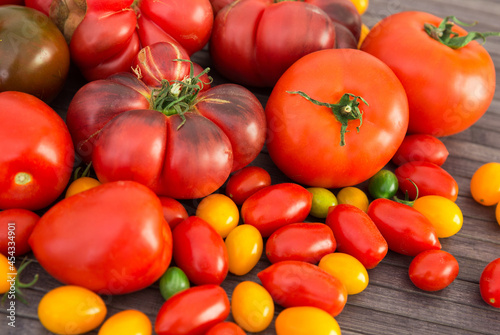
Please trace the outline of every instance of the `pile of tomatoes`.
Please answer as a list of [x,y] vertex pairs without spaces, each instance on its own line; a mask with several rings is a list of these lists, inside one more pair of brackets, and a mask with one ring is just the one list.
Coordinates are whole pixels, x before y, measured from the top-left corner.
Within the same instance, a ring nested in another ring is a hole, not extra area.
[[[23,300],[22,289],[37,283],[21,283],[18,275],[30,262],[16,268],[15,259],[31,252],[46,272],[65,285],[49,291],[38,304],[38,317],[45,328],[57,334],[80,334],[99,328],[100,335],[134,332],[140,334],[208,334],[240,334],[264,331],[273,321],[278,334],[341,334],[335,318],[345,308],[349,295],[359,294],[369,285],[368,270],[375,268],[390,251],[413,257],[407,273],[415,286],[426,291],[444,290],[458,276],[458,261],[441,247],[440,239],[454,236],[464,224],[461,210],[456,204],[459,184],[442,166],[449,153],[438,137],[456,134],[473,125],[486,111],[494,95],[495,70],[489,54],[474,40],[485,36],[467,32],[451,17],[443,19],[418,11],[391,15],[370,30],[361,21],[369,1],[333,0],[282,1],[260,0],[88,1],[0,1],[0,80],[0,237],[2,292]],[[164,301],[152,326],[148,316],[137,310],[126,310],[109,317],[103,296],[136,292],[157,283]],[[497,205],[496,216],[500,225],[500,162],[482,166],[470,180],[473,199],[486,206]],[[50,107],[66,80],[72,63],[87,81],[72,97],[63,119]],[[481,295],[488,304],[500,308],[500,257],[486,266],[480,280]],[[273,184],[269,172],[252,164],[265,147],[273,163],[291,181]],[[190,58],[207,45],[215,70],[232,83],[214,84],[209,72]],[[270,264],[257,273],[258,281],[238,282],[229,295],[221,286],[228,274],[246,276],[263,259]],[[265,107],[248,87],[269,89],[270,95]],[[433,80],[437,68],[446,73],[449,84]],[[416,40],[426,57],[422,57],[408,41]],[[275,304],[284,308],[274,320]],[[450,109],[442,111],[442,99]],[[188,212],[189,201],[197,205]]]

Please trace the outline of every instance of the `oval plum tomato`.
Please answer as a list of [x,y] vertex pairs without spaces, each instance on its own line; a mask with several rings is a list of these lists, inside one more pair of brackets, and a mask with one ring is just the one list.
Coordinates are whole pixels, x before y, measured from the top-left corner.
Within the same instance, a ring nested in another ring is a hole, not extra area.
[[483,300],[490,305],[497,308],[500,308],[500,258],[497,258],[486,265],[481,274],[479,282],[480,293]]
[[62,118],[49,106],[34,96],[25,93],[9,91],[0,93],[0,153],[1,151],[0,165],[0,209],[15,208],[23,208],[31,210],[43,209],[51,204],[62,194],[70,179],[74,163],[74,150],[70,135]]
[[338,203],[337,199],[333,193],[329,190],[325,188],[317,187],[311,187],[306,189],[313,195],[311,209],[309,214],[317,218],[326,218],[328,213],[329,207],[337,205]]
[[280,312],[275,320],[276,335],[304,335],[317,334],[340,335],[341,331],[337,321],[329,314],[321,309],[315,307],[303,306],[287,308]]
[[70,55],[68,46],[62,34],[54,23],[45,15],[34,9],[22,6],[1,6],[0,11],[0,19],[2,23],[0,27],[0,60],[0,71],[2,80],[0,82],[0,91],[17,91],[31,94],[48,103],[52,101],[61,90],[66,80],[70,64]]
[[175,242],[173,246],[173,258],[177,266],[183,270],[191,282],[196,285],[209,284],[213,284],[220,285],[224,280],[228,272],[228,257],[226,248],[223,239],[211,225],[201,218],[194,216],[190,216],[175,227],[172,233],[173,239]]
[[190,288],[175,295],[164,303],[158,312],[155,323],[155,332],[159,335],[203,335],[211,328],[215,325],[226,320],[230,313],[230,302],[224,289],[217,285],[201,285]]
[[150,320],[147,315],[140,311],[136,310],[132,310],[128,309],[117,313],[113,315],[105,321],[99,330],[98,335],[105,335],[126,334],[128,333],[136,335],[152,335],[152,325]]
[[270,324],[274,316],[274,304],[273,299],[267,290],[257,283],[250,281],[242,281],[233,289],[231,300],[231,307],[232,315],[237,324],[245,330],[252,333],[260,332],[266,329]]
[[437,291],[448,287],[456,278],[459,272],[459,264],[453,255],[443,250],[427,250],[417,255],[411,262],[408,270],[410,279],[416,287],[426,291]]
[[397,165],[401,165],[408,162],[415,161],[425,161],[433,163],[440,166],[445,162],[449,154],[449,153],[444,143],[436,137],[428,134],[415,134],[411,135],[407,135],[400,146],[392,159],[392,162]]
[[268,186],[255,193],[244,202],[241,208],[241,216],[244,223],[255,226],[260,232],[263,237],[268,237],[279,228],[291,223],[302,222],[309,214],[312,203],[312,194],[303,187],[294,183],[281,183]]
[[263,239],[258,229],[251,225],[243,224],[234,228],[228,235],[225,240],[225,243],[228,255],[228,271],[239,276],[245,275],[253,269],[260,259],[263,251]]
[[452,236],[459,232],[463,224],[463,215],[461,210],[457,204],[449,199],[444,197],[434,195],[430,195],[417,198],[412,207],[427,217],[434,227],[437,235],[440,238],[444,238]]
[[388,244],[375,224],[369,216],[360,209],[352,205],[346,204],[340,204],[332,208],[326,219],[326,223],[332,230],[337,243],[337,251],[349,254],[359,260],[367,269],[371,269],[377,266],[380,261],[385,257],[388,251]]
[[[150,285],[161,277],[170,263],[172,252],[172,239],[170,229],[163,216],[161,203],[153,192],[141,184],[131,181],[121,181],[104,184],[62,200],[50,208],[41,218],[30,236],[29,243],[37,260],[46,271],[58,280],[66,284],[80,285],[101,294],[124,294],[142,289]],[[92,253],[82,253],[82,250],[92,250]]]
[[406,94],[399,80],[387,66],[373,56],[355,49],[330,49],[309,54],[293,64],[284,74],[273,89],[265,108],[268,126],[267,145],[270,156],[279,169],[294,181],[305,185],[328,188],[351,186],[363,182],[371,177],[388,163],[400,145],[405,135],[408,121],[408,108]]
[[0,230],[3,234],[0,234],[0,253],[6,256],[13,256],[17,257],[25,254],[31,251],[28,240],[36,224],[40,218],[39,215],[31,211],[24,209],[8,209],[0,212]]
[[457,181],[445,170],[441,167],[433,163],[422,161],[414,161],[403,164],[394,171],[398,179],[399,188],[403,193],[407,192],[410,199],[415,199],[417,195],[417,188],[418,190],[418,196],[437,195],[445,197],[453,201],[457,199],[459,190]]
[[231,198],[237,205],[242,205],[247,198],[257,191],[267,186],[271,185],[271,178],[268,172],[263,168],[255,166],[247,166],[233,173],[228,180],[225,189],[225,194]]
[[336,248],[336,242],[332,230],[326,225],[322,223],[312,223],[307,222],[303,223],[293,223],[282,227],[271,234],[266,243],[266,255],[271,263],[275,263],[286,260],[294,260],[303,261],[315,264],[326,254],[334,252]]
[[366,269],[361,262],[351,255],[344,253],[337,252],[328,254],[321,258],[318,266],[340,280],[346,288],[348,295],[353,295],[362,292],[368,285],[369,281],[369,277]]
[[[453,22],[451,16],[443,19],[428,13],[415,11],[406,11],[388,16],[373,27],[360,48],[380,59],[392,69],[406,89],[410,109],[409,133],[422,133],[440,137],[454,134],[462,131],[474,124],[486,111],[492,100],[495,90],[495,67],[489,54],[479,42],[472,41],[461,48],[462,37],[468,32]],[[447,78],[444,82],[435,78]],[[469,37],[481,38],[477,34]]]
[[317,266],[306,262],[298,261],[283,261],[274,264],[263,270],[257,274],[263,285],[273,298],[275,302],[285,308],[299,306],[309,306],[321,308],[333,316],[338,315],[343,309],[347,300],[347,291],[341,281]]
[[235,323],[230,321],[226,321],[218,324],[209,329],[210,330],[204,334],[206,335],[246,335],[242,328]]
[[395,174],[391,171],[386,169],[382,169],[369,179],[368,189],[371,196],[375,199],[381,198],[385,198],[389,199],[395,196],[398,190],[398,180]]
[[86,333],[98,327],[104,321],[107,311],[106,305],[100,296],[93,292],[83,287],[71,285],[67,285],[58,287],[49,291],[43,296],[38,305],[38,317],[43,326],[48,330],[57,334],[81,334]]
[[405,255],[414,256],[424,251],[440,249],[441,245],[435,228],[427,217],[415,209],[405,204],[390,200],[381,198],[373,201],[369,206],[367,213],[387,242],[390,250]]
[[175,199],[168,197],[160,196],[159,198],[162,205],[164,218],[168,223],[172,231],[176,225],[184,220],[189,216],[186,209],[180,202]]
[[358,188],[350,186],[351,187],[345,187],[340,190],[337,195],[338,204],[348,204],[353,205],[358,208],[365,212],[366,212],[368,208],[369,202],[368,198],[365,192]]
[[167,300],[173,296],[173,295],[189,288],[190,286],[189,280],[185,273],[178,267],[174,266],[170,266],[160,279],[159,284],[160,292],[163,298]]
[[500,200],[500,163],[495,162],[491,162],[482,165],[473,174],[470,184],[471,194],[475,201],[485,206],[489,206],[497,204]]
[[212,226],[222,238],[226,238],[230,231],[238,225],[239,221],[239,210],[237,206],[231,198],[223,194],[214,193],[203,198],[197,206],[195,215],[204,220]]

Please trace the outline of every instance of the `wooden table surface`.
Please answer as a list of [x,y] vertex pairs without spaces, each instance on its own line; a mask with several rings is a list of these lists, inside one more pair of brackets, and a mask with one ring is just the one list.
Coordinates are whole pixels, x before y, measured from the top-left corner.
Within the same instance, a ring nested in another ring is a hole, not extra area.
[[[371,335],[437,334],[441,335],[500,334],[500,310],[489,306],[480,297],[478,281],[483,268],[494,259],[500,257],[500,226],[495,222],[494,207],[484,207],[474,202],[470,194],[470,179],[475,170],[484,163],[495,161],[500,162],[500,93],[498,84],[496,94],[488,111],[474,126],[459,134],[442,139],[451,154],[443,166],[459,183],[458,204],[464,215],[464,225],[459,233],[449,238],[441,239],[442,248],[455,256],[460,266],[459,275],[451,285],[443,290],[431,293],[417,289],[409,279],[407,269],[412,258],[390,252],[376,268],[369,271],[370,282],[366,290],[359,294],[348,297],[348,302],[342,313],[336,317],[344,335],[364,334]],[[394,13],[406,10],[418,10],[427,11],[441,17],[454,15],[465,22],[481,21],[476,30],[483,31],[500,31],[500,0],[371,0],[368,11],[363,15],[363,22],[371,27],[382,18]],[[35,260],[28,268],[21,279],[28,282],[36,272],[40,275],[38,283],[31,289],[25,290],[29,304],[16,303],[16,329],[7,326],[6,303],[1,307],[0,334],[34,335],[50,334],[37,319],[37,304],[46,292],[61,285],[43,270]],[[140,292],[119,296],[103,296],[108,308],[108,317],[124,309],[138,309],[146,313],[153,322],[163,301],[156,283]],[[72,69],[66,86],[52,106],[64,117],[68,105],[73,95],[84,82],[77,70]],[[270,264],[264,257],[248,275],[240,277],[229,274],[222,285],[230,296],[235,286],[244,279],[259,282],[256,274]],[[263,167],[270,172],[273,183],[289,181],[273,164],[265,149],[252,164]],[[484,46],[490,53],[495,63],[497,72],[500,73],[500,37],[491,37]],[[204,66],[210,65],[208,54],[205,50],[194,55],[192,59]],[[264,106],[270,90],[255,90],[256,94]],[[183,202],[190,213],[194,214],[197,200]],[[274,334],[274,320],[269,328],[259,334]],[[224,81],[213,70],[216,84]],[[276,306],[276,315],[281,311],[282,307]],[[96,330],[88,334],[98,334]]]

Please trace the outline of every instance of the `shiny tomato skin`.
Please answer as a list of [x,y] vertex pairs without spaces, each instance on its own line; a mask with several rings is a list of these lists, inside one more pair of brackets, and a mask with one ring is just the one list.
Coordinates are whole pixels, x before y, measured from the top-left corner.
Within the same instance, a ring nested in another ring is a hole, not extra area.
[[263,247],[263,239],[259,231],[254,226],[246,224],[241,224],[234,228],[228,235],[224,241],[228,252],[228,268],[230,272],[238,276],[243,276],[252,270],[257,264],[261,258]]
[[420,253],[427,250],[438,250],[442,248],[435,228],[426,216],[409,206],[392,200],[380,198],[373,201],[369,206],[367,213],[384,237],[388,244],[389,249],[400,254],[411,256],[415,256]]
[[0,253],[6,256],[12,255],[8,253],[13,251],[13,255],[17,257],[28,253],[31,249],[28,242],[30,236],[36,224],[40,218],[39,215],[31,211],[24,209],[8,209],[0,212],[0,230],[3,234],[0,234]]
[[415,256],[410,265],[408,270],[410,279],[414,285],[423,290],[428,291],[436,291],[444,289],[454,281],[459,272],[459,264],[453,255],[443,250],[427,250]]
[[217,324],[211,328],[210,328],[208,332],[205,333],[205,335],[246,335],[242,328],[235,323],[230,321],[226,321]]
[[307,306],[316,307],[324,310],[333,316],[340,314],[344,307],[347,301],[347,291],[342,282],[317,266],[306,262],[298,261],[282,261],[272,265],[261,271],[257,275],[261,281],[264,287],[271,295],[276,303],[284,307]]
[[[337,188],[356,185],[367,180],[380,170],[389,162],[405,136],[408,119],[408,108],[406,94],[399,80],[387,66],[373,56],[355,49],[330,49],[311,53],[293,64],[283,75],[273,89],[265,108],[268,130],[266,145],[272,160],[282,172],[297,183],[324,188]],[[358,100],[363,120],[358,132],[359,120],[348,120],[345,136],[345,144],[341,146],[341,124],[333,113],[331,108],[317,105],[298,94],[290,94],[289,91],[300,91],[319,101],[336,105],[346,93],[362,97],[369,106]]]
[[410,199],[416,199],[417,191],[413,183],[415,183],[418,188],[418,196],[433,195],[439,195],[454,201],[457,199],[459,190],[457,181],[445,170],[441,167],[433,163],[422,161],[414,161],[403,164],[395,170],[396,177],[397,175],[400,190],[405,194],[407,191]]
[[340,204],[333,207],[327,217],[325,222],[332,230],[337,243],[337,251],[349,254],[359,260],[367,269],[371,269],[377,266],[380,261],[385,257],[388,251],[388,243],[368,214],[353,205],[345,204]]
[[[394,72],[404,86],[407,93],[410,111],[409,133],[422,133],[440,137],[455,134],[471,126],[485,113],[491,102],[495,91],[496,76],[493,61],[479,41],[470,42],[467,46],[457,49],[453,49],[431,38],[424,30],[424,24],[428,23],[437,27],[443,19],[429,13],[414,11],[405,11],[388,16],[371,29],[360,49],[384,61]],[[455,23],[452,30],[461,36],[466,35],[467,31]],[[443,83],[435,78],[447,78]],[[435,102],[440,100],[444,105]]]
[[266,246],[266,256],[271,263],[275,263],[286,260],[297,260],[317,264],[324,255],[335,252],[336,246],[336,242],[332,230],[326,225],[322,223],[312,223],[307,222],[303,223],[293,223],[282,227],[277,230],[267,239]]
[[0,19],[2,23],[0,27],[0,60],[0,72],[2,76],[0,83],[0,91],[19,91],[34,95],[45,102],[50,103],[61,91],[68,75],[70,63],[70,55],[68,46],[62,34],[54,23],[45,15],[34,9],[23,6],[1,6],[0,11]]
[[244,202],[241,208],[241,217],[244,223],[255,226],[260,232],[263,237],[268,237],[279,228],[291,223],[302,222],[309,214],[312,203],[312,194],[308,191],[304,187],[294,183],[281,183],[268,186],[255,193]]
[[490,305],[497,308],[500,308],[500,258],[497,258],[488,263],[482,272],[480,278],[479,283],[480,293],[483,300]]
[[226,247],[222,238],[212,226],[202,219],[195,216],[190,216],[175,227],[172,233],[174,242],[173,249],[173,258],[177,266],[183,270],[191,282],[196,285],[211,284],[220,285],[226,277],[228,272],[228,256]]
[[436,137],[428,134],[414,134],[412,135],[407,135],[392,159],[392,162],[398,166],[411,161],[425,161],[433,163],[440,166],[444,164],[449,154],[449,153],[444,143]]
[[280,312],[275,320],[276,335],[303,335],[318,334],[339,335],[341,334],[341,330],[336,320],[328,313],[316,307],[303,306],[287,308]]
[[159,198],[162,205],[164,218],[168,223],[172,231],[177,224],[188,218],[189,215],[184,205],[177,200],[169,197],[160,196]]
[[233,173],[229,178],[225,187],[225,194],[231,198],[238,205],[242,205],[247,198],[260,189],[271,185],[271,178],[269,173],[263,168],[256,166],[247,166]]
[[[137,182],[129,181],[118,181],[104,184],[62,200],[50,208],[41,218],[30,236],[29,243],[36,258],[48,273],[63,283],[82,286],[100,294],[122,294],[137,291],[150,285],[161,277],[170,263],[172,252],[172,239],[170,229],[164,218],[160,201],[152,191]],[[83,253],[82,250],[93,251]]]
[[262,286],[255,282],[247,280],[237,284],[232,293],[231,300],[231,313],[234,320],[246,331],[253,333],[261,332],[268,328],[272,321],[274,316],[274,310],[275,308],[273,299],[268,291]]
[[476,202],[485,206],[491,206],[500,202],[500,162],[490,162],[482,165],[474,172],[470,181],[470,191],[472,196]]
[[[51,108],[39,99],[31,95],[20,92],[9,91],[0,93],[0,150],[2,154],[0,160],[0,209],[21,208],[32,210],[42,209],[50,205],[62,194],[70,179],[74,163],[74,149],[68,130],[62,118]],[[23,115],[22,119],[18,115]]]
[[128,333],[136,335],[152,335],[152,325],[148,316],[144,313],[138,310],[130,309],[126,309],[114,314],[105,321],[99,330],[98,335],[107,335],[124,334]]
[[185,290],[175,295],[165,302],[160,309],[157,315],[154,326],[156,334],[161,335],[204,335],[210,328],[223,321],[229,316],[230,310],[230,303],[226,293],[220,286],[214,285],[200,285]]

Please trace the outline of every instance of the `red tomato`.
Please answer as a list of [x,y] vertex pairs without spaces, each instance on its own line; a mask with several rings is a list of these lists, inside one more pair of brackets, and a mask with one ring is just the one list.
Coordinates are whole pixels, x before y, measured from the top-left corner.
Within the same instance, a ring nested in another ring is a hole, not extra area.
[[373,201],[369,206],[367,213],[384,237],[388,244],[389,249],[398,253],[411,256],[415,256],[423,251],[441,249],[441,245],[434,227],[432,223],[422,214],[408,205],[387,199],[380,198]]
[[24,5],[24,0],[0,0],[0,5]]
[[[266,115],[268,123],[267,146],[270,156],[279,169],[296,182],[307,185],[328,188],[335,188],[355,185],[368,179],[385,166],[390,160],[400,145],[405,135],[408,119],[408,109],[406,95],[401,84],[390,69],[380,61],[364,52],[352,49],[335,49],[319,51],[305,56],[291,66],[275,86],[266,105]],[[319,105],[298,94],[292,94],[289,92],[303,92],[311,98],[328,105]],[[354,94],[356,98],[345,94]],[[363,98],[366,104],[359,97]]]
[[222,238],[212,226],[200,218],[195,216],[190,216],[176,226],[172,233],[174,242],[173,251],[173,258],[177,266],[183,270],[191,282],[196,285],[211,284],[220,285],[226,277],[228,272],[228,256],[226,247]]
[[[450,24],[452,31],[437,30],[443,19],[427,13],[414,11],[407,11],[388,16],[372,28],[362,44],[361,49],[379,58],[389,66],[401,81],[407,93],[410,110],[409,132],[430,134],[436,136],[445,136],[457,133],[471,126],[485,113],[491,102],[495,91],[495,68],[489,53],[476,41],[472,41],[465,46],[456,49],[437,41],[433,36],[442,36],[446,38],[451,33],[458,33],[457,37],[467,35],[467,31],[455,24]],[[432,30],[428,34],[427,29]]]
[[0,93],[0,162],[0,209],[15,208],[23,208],[31,210],[37,210],[48,206],[62,194],[71,177],[74,161],[74,150],[70,135],[64,121],[54,110],[37,98],[25,93],[9,91]]
[[[257,98],[247,89],[235,84],[222,84],[201,92],[193,80],[186,78],[181,97],[177,95],[179,86],[167,84],[161,89],[152,89],[131,74],[122,73],[103,80],[94,81],[82,87],[73,98],[68,109],[67,123],[74,140],[76,150],[85,161],[92,159],[95,171],[100,181],[135,180],[149,187],[157,194],[178,199],[201,198],[213,192],[222,186],[231,172],[246,166],[258,155],[264,144],[266,127],[263,107]],[[173,106],[166,106],[171,100],[183,100]]]
[[168,223],[172,231],[177,224],[188,218],[188,213],[184,206],[178,201],[172,198],[166,197],[159,197],[163,210],[163,214],[165,219]]
[[203,335],[215,325],[222,322],[229,316],[230,310],[230,303],[226,293],[220,286],[212,285],[202,285],[187,289],[173,296],[164,303],[158,313],[155,323],[155,332],[159,335]]
[[237,171],[231,175],[227,182],[225,189],[225,194],[233,200],[237,205],[241,205],[246,199],[259,190],[267,186],[271,186],[271,178],[268,172],[263,168],[255,166],[247,166]]
[[392,159],[392,162],[397,165],[401,165],[408,162],[415,161],[425,161],[433,163],[440,166],[445,162],[449,154],[449,153],[444,143],[434,136],[426,134],[416,134],[412,135],[407,135],[401,145]]
[[483,270],[480,277],[479,283],[480,293],[483,300],[490,305],[497,308],[500,308],[500,258],[497,258],[489,263]]
[[28,253],[31,249],[28,243],[28,240],[36,224],[40,218],[39,215],[31,211],[24,209],[8,209],[0,212],[0,230],[3,234],[0,234],[0,253],[6,256],[15,256],[17,257]]
[[456,202],[458,195],[458,185],[455,179],[445,170],[441,167],[433,163],[422,161],[414,161],[403,164],[394,171],[398,179],[399,189],[404,193],[408,192],[410,199],[416,199],[417,191],[415,184],[418,188],[418,196],[433,195],[437,195],[442,196]]
[[297,184],[291,183],[282,183],[271,185],[263,188],[248,198],[243,204],[241,208],[241,217],[245,224],[249,224],[257,228],[263,237],[268,237],[279,228],[291,223],[303,222],[308,215],[312,204],[312,194],[303,187]]
[[235,2],[235,0],[210,0],[213,10],[215,16],[224,6],[225,6],[233,2]]
[[296,261],[283,261],[274,264],[263,270],[257,274],[264,287],[271,295],[275,302],[283,307],[308,306],[316,307],[324,310],[333,316],[340,314],[344,307],[347,301],[347,290],[340,280],[315,265],[306,262]]
[[337,251],[349,254],[359,260],[367,269],[371,269],[377,266],[380,261],[384,258],[388,251],[388,244],[380,232],[375,224],[365,212],[355,206],[347,204],[341,204],[332,207],[326,218],[326,223],[332,230],[337,243]]
[[132,181],[122,181],[104,184],[79,193],[58,202],[44,214],[36,225],[28,241],[36,258],[48,273],[63,283],[82,286],[100,294],[124,294],[142,289],[150,285],[161,277],[170,263],[172,252],[172,239],[170,229],[163,216],[161,203],[156,195],[143,185]]
[[266,243],[266,255],[271,263],[275,263],[286,260],[295,260],[317,264],[324,255],[335,252],[336,246],[336,242],[332,230],[326,225],[322,223],[293,223],[282,227],[271,234]]
[[222,322],[216,325],[209,329],[210,330],[204,334],[206,335],[244,335],[246,334],[241,327],[239,327],[236,323],[228,321],[224,322]]
[[417,255],[410,264],[409,269],[409,275],[410,279],[416,287],[426,291],[437,291],[445,288],[453,282],[459,273],[459,264],[453,255],[443,250],[427,250]]
[[48,16],[49,16],[49,14],[50,6],[53,0],[24,0],[25,6],[28,7],[35,9],[43,13]]

